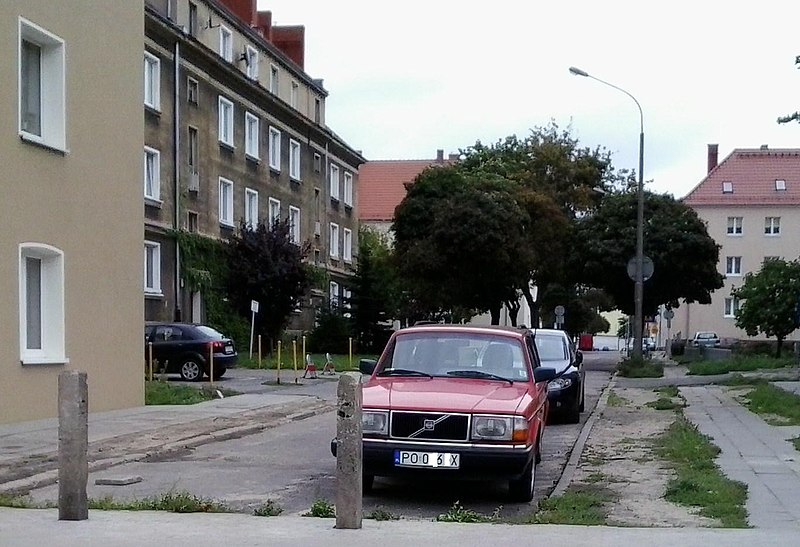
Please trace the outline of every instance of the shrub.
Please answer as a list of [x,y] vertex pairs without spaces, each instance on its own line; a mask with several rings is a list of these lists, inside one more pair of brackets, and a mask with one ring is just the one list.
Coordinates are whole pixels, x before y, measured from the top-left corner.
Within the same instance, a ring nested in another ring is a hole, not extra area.
[[317,325],[309,335],[307,351],[320,354],[330,353],[347,354],[349,351],[349,339],[352,335],[350,320],[342,315],[339,311],[326,308],[319,311]]
[[631,357],[622,360],[618,366],[618,371],[620,376],[632,378],[657,378],[663,376],[663,364],[643,358],[638,358]]
[[684,354],[686,346],[686,340],[671,340],[671,356],[680,356]]

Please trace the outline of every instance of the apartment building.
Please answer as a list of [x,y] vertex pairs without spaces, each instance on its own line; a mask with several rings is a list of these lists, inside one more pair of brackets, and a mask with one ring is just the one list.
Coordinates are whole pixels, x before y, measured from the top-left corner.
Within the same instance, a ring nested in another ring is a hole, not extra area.
[[271,11],[257,11],[256,0],[145,0],[144,85],[144,148],[143,152],[144,268],[145,319],[172,319],[200,322],[206,320],[202,289],[190,285],[181,266],[176,231],[192,232],[223,240],[235,233],[241,221],[251,224],[289,219],[294,241],[312,243],[310,261],[326,270],[330,279],[328,288],[319,288],[303,301],[291,321],[294,329],[312,328],[316,309],[328,299],[334,302],[349,294],[349,284],[356,267],[358,220],[355,210],[358,194],[358,167],[365,159],[325,125],[326,93],[321,80],[312,78],[304,70],[304,27],[273,26]]
[[735,326],[735,313],[740,303],[732,294],[733,289],[742,285],[744,276],[749,272],[757,272],[765,260],[776,257],[792,261],[800,256],[800,213],[800,149],[771,149],[765,145],[755,149],[734,149],[722,162],[718,162],[718,144],[709,144],[707,156],[708,174],[683,200],[707,223],[709,235],[721,246],[719,270],[725,277],[724,286],[712,294],[712,303],[707,305],[681,303],[672,322],[672,332],[691,338],[696,331],[714,330],[724,339],[747,339],[746,333]]
[[0,3],[0,33],[6,45],[5,62],[0,63],[5,100],[0,101],[0,156],[4,162],[0,179],[5,205],[0,226],[0,305],[0,422],[6,423],[58,416],[57,378],[60,372],[72,369],[88,372],[89,408],[92,412],[142,405],[144,397],[142,329],[142,216],[135,206],[141,198],[143,124],[141,111],[143,10],[141,2],[116,2],[100,11],[92,0],[73,0],[67,9],[55,9],[50,1],[6,0]]

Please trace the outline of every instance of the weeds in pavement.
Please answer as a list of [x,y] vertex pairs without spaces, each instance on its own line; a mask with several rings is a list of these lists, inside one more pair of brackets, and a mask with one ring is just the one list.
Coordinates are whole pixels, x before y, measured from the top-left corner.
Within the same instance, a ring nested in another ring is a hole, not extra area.
[[399,520],[400,517],[382,508],[377,508],[367,514],[365,518],[374,520],[378,521]]
[[645,403],[645,406],[652,408],[656,410],[676,410],[684,407],[685,405],[684,401],[677,402],[670,398],[660,397],[658,400]]
[[312,504],[310,510],[302,515],[307,517],[328,518],[335,518],[335,505],[324,499],[317,499]]
[[741,528],[747,527],[745,504],[747,499],[747,488],[745,484],[728,479],[715,464],[714,459],[720,451],[718,447],[711,443],[708,437],[701,433],[681,415],[676,420],[656,443],[656,450],[659,456],[665,458],[676,471],[677,477],[669,481],[665,496],[668,501],[687,506],[699,508],[700,515],[721,520],[722,527]]
[[17,508],[40,508],[41,506],[33,502],[29,497],[16,495],[0,494],[0,507]]
[[711,375],[722,374],[735,371],[748,371],[784,368],[794,366],[794,358],[777,358],[761,355],[756,356],[742,357],[735,357],[730,359],[714,361],[709,361],[705,360],[693,362],[687,365],[687,373],[690,375]]
[[89,509],[100,510],[144,510],[165,511],[177,513],[194,513],[198,512],[213,513],[221,513],[232,512],[230,508],[218,502],[196,496],[186,492],[170,492],[155,498],[147,498],[129,501],[117,501],[110,497],[106,497],[98,499],[89,499],[88,503]]
[[745,403],[749,410],[761,415],[769,425],[800,425],[800,396],[786,391],[766,382],[755,386],[753,390],[744,395]]
[[492,515],[484,515],[475,511],[464,508],[459,501],[456,501],[447,512],[437,516],[435,520],[441,522],[476,523],[498,522],[499,518],[499,514],[502,509],[502,506],[495,509]]
[[587,476],[584,480],[588,483],[592,484],[601,482],[605,482],[609,479],[604,473],[600,472],[594,472]]
[[676,386],[666,386],[661,388],[655,389],[654,392],[662,396],[667,397],[675,397],[679,396],[679,388]]
[[225,396],[238,395],[239,392],[228,389],[212,389],[206,386],[198,388],[179,384],[172,384],[162,381],[145,382],[145,405],[189,405],[213,399],[218,397],[217,390]]
[[607,516],[606,503],[612,500],[611,494],[604,488],[595,486],[591,488],[578,486],[574,488],[570,487],[562,496],[552,497],[542,501],[539,505],[539,510],[526,522],[532,524],[559,524],[582,525],[605,525]]
[[259,506],[255,508],[253,512],[254,516],[277,516],[281,514],[283,510],[274,500],[269,499]]
[[663,377],[663,364],[659,362],[646,359],[637,359],[632,357],[622,360],[619,364],[617,369],[620,376],[630,378],[658,378]]
[[626,406],[631,402],[625,398],[618,395],[615,391],[611,390],[609,394],[607,402],[608,406],[613,407],[619,407]]
[[800,451],[800,437],[794,437],[796,438],[792,438],[791,441],[797,450]]

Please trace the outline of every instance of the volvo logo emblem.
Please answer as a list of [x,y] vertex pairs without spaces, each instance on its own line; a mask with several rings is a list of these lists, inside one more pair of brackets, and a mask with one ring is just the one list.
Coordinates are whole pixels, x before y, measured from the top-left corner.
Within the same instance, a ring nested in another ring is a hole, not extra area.
[[424,422],[424,430],[429,431],[435,430],[434,429],[437,421],[429,419],[425,419]]

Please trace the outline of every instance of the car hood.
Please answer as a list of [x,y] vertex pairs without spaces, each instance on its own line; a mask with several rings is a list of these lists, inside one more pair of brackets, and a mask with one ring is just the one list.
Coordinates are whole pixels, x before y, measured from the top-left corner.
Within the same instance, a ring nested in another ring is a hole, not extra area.
[[564,359],[562,360],[549,360],[541,362],[542,367],[550,368],[554,368],[558,374],[574,372],[578,369],[571,365],[569,359]]
[[512,385],[507,382],[480,379],[450,378],[397,378],[375,378],[371,379],[363,388],[363,407],[368,408],[385,408],[395,410],[419,410],[456,412],[505,413],[514,413],[520,408],[524,408],[531,397],[530,390],[534,388],[532,383],[516,382]]

